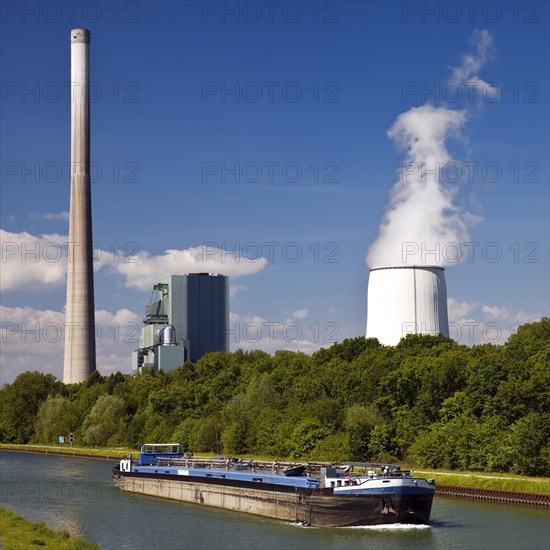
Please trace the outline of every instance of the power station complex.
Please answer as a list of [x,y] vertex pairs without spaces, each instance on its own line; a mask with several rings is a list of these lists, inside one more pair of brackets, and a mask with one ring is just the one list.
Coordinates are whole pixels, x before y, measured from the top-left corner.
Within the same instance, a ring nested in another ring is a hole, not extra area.
[[155,372],[172,370],[180,366],[187,360],[195,361],[207,353],[217,351],[229,351],[229,278],[223,275],[204,273],[191,273],[186,275],[174,275],[164,278],[154,286],[151,299],[145,310],[144,326],[140,338],[140,346],[132,355],[132,373],[137,374],[145,368],[151,369]]
[[[66,326],[63,381],[67,383],[79,383],[87,380],[96,369],[95,327],[90,167],[90,30],[73,28],[70,34],[71,46],[71,177],[69,245],[66,314]],[[169,276],[154,286],[154,294],[146,310],[139,348],[132,354],[132,371],[137,374],[147,366],[155,371],[175,369],[189,359],[195,361],[209,351],[229,351],[229,301],[228,276],[205,273]]]
[[[66,384],[86,381],[96,368],[90,164],[90,32],[85,29],[72,29],[71,34],[71,180],[69,246],[67,288],[65,349],[63,379]],[[185,275],[171,275],[154,286],[153,295],[146,309],[139,347],[132,355],[132,373],[138,373],[148,368],[154,371],[175,369],[187,360],[196,361],[206,353],[216,351],[229,351],[229,304],[228,277],[209,273],[193,273]],[[370,270],[366,336],[377,338],[384,345],[396,345],[400,339],[410,333],[441,334],[448,336],[447,297],[443,267],[422,265],[406,266],[375,266]]]
[[449,336],[447,305],[447,294],[444,268],[439,266],[414,265],[412,266],[381,266],[371,268],[369,277],[366,337],[378,338],[381,344],[395,346],[405,335],[413,333]]

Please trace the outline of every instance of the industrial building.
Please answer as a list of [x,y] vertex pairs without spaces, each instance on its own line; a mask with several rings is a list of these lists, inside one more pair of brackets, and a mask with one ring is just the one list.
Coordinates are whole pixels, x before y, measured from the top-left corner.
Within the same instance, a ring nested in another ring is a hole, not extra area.
[[146,307],[144,322],[140,339],[140,346],[132,355],[132,373],[135,374],[147,367],[155,372],[172,370],[180,366],[187,360],[197,361],[206,353],[217,351],[229,351],[229,278],[223,275],[204,273],[192,273],[184,275],[172,275],[163,279],[154,286],[150,302]]
[[447,304],[447,294],[444,268],[439,266],[412,265],[414,266],[381,266],[372,268],[369,275],[366,337],[376,338],[384,345],[396,345],[400,339],[411,333],[449,336]]

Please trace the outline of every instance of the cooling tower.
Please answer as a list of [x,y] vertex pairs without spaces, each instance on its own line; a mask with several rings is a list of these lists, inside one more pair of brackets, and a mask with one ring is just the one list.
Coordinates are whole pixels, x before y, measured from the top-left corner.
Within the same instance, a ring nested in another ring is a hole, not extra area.
[[383,266],[371,268],[369,277],[366,337],[377,338],[384,345],[396,345],[401,338],[411,333],[430,334],[434,335],[441,334],[448,336],[447,295],[444,268],[437,266]]

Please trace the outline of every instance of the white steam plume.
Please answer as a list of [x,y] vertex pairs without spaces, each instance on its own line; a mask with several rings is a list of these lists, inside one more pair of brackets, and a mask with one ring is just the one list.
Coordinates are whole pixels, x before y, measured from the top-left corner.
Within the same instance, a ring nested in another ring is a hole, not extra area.
[[[456,187],[445,183],[442,171],[454,161],[446,147],[448,137],[458,137],[468,117],[467,110],[457,110],[425,104],[419,107],[414,107],[398,116],[388,133],[389,137],[394,140],[398,147],[406,152],[406,158],[400,171],[399,178],[391,190],[389,204],[379,228],[379,235],[369,249],[366,263],[371,267],[383,265],[446,264],[450,256],[443,253],[449,243],[463,243],[469,241],[469,228],[478,218],[466,212],[453,203],[457,192]],[[489,31],[474,31],[471,39],[476,53],[463,56],[461,65],[453,71],[454,83],[476,82],[486,84],[476,75],[478,71],[489,58],[493,40]],[[454,261],[455,255],[449,260]]]
[[496,88],[483,80],[477,75],[478,71],[489,61],[492,59],[494,51],[494,38],[488,30],[474,30],[470,39],[473,48],[475,53],[462,55],[461,59],[461,63],[459,67],[454,68],[453,72],[452,81],[455,85],[460,86],[466,84],[468,88],[476,90],[492,97],[497,93]]

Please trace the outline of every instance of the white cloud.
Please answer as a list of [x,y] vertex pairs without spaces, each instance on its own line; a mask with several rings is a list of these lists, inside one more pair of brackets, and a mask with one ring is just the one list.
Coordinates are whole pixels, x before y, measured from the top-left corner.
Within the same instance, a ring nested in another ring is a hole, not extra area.
[[466,316],[479,305],[474,302],[469,303],[467,302],[460,302],[449,296],[447,303],[448,307],[448,313],[449,319],[453,319],[462,318]]
[[230,285],[229,292],[230,290],[230,297],[232,297],[243,291],[244,291],[248,288],[244,285],[239,284],[235,285]]
[[30,220],[54,220],[69,221],[70,216],[69,212],[65,211],[57,212],[41,213],[33,212],[27,215]]
[[[36,310],[29,307],[11,307],[0,306],[0,316],[2,320],[0,331],[0,337],[2,344],[2,383],[11,382],[21,372],[35,370],[53,374],[62,381],[65,328],[65,315],[63,311],[47,310]],[[138,347],[140,331],[142,326],[141,316],[124,308],[112,313],[104,310],[96,310],[96,342],[97,366],[100,373],[104,375],[119,371],[131,373],[131,352]]]
[[65,211],[61,211],[63,212],[51,213],[47,213],[42,216],[44,220],[56,220],[69,221],[69,212]]
[[231,352],[240,349],[248,350],[259,349],[271,354],[279,350],[287,350],[311,353],[323,347],[329,347],[336,341],[337,333],[333,326],[322,323],[302,322],[288,318],[283,318],[275,320],[269,320],[260,316],[242,316],[231,312],[230,317],[230,335],[229,340]]
[[482,310],[485,319],[488,320],[502,321],[514,324],[522,324],[537,321],[543,316],[539,313],[532,314],[523,310],[514,311],[506,307],[483,305]]
[[[139,251],[135,255],[126,257],[122,254],[114,254],[96,247],[94,251],[94,272],[106,266],[110,266],[110,272],[123,277],[125,286],[149,291],[155,283],[167,275],[194,272],[214,272],[224,274],[234,278],[259,272],[268,264],[264,257],[253,260],[230,254],[214,247],[202,246],[181,250],[166,250],[162,255],[152,255],[146,251]],[[65,286],[68,257],[68,239],[67,235],[53,234],[34,235],[25,231],[17,233],[0,230],[0,239],[2,243],[2,273],[0,288],[3,292],[12,291],[49,292],[53,289]]]
[[[50,234],[34,235],[25,231],[17,233],[0,230],[0,238],[2,250],[2,276],[0,280],[0,290],[4,292],[17,290],[36,293],[47,292],[65,285],[69,247],[69,239],[66,235]],[[93,262],[94,272],[114,261],[112,253],[104,251],[98,248],[93,249]],[[78,247],[72,247],[70,258],[72,262],[73,254],[79,253]]]
[[486,317],[491,318],[495,320],[503,320],[509,318],[510,313],[507,307],[503,307],[483,305],[481,309],[483,313],[484,313]]
[[293,312],[291,315],[292,315],[292,317],[299,319],[303,319],[309,317],[309,311],[307,308],[303,308]]
[[0,238],[2,250],[2,276],[0,280],[0,288],[3,292],[15,290],[25,290],[33,292],[39,292],[62,286],[65,282],[66,274],[66,245],[68,238],[63,235],[55,234],[33,235],[27,232],[16,233],[0,230]]
[[253,261],[242,257],[229,254],[218,248],[202,246],[181,250],[167,250],[161,255],[151,255],[146,251],[140,251],[136,255],[126,258],[122,261],[113,263],[112,270],[125,278],[125,286],[144,290],[148,290],[161,279],[172,274],[183,274],[197,272],[219,273],[234,278],[259,272],[266,266],[267,262],[266,258],[260,258]]
[[461,344],[472,345],[487,343],[504,344],[510,335],[514,333],[521,324],[538,321],[544,315],[540,313],[530,313],[523,310],[513,310],[509,307],[484,305],[474,302],[460,302],[450,297],[448,301],[449,315],[449,328],[450,336]]

